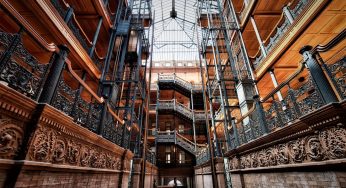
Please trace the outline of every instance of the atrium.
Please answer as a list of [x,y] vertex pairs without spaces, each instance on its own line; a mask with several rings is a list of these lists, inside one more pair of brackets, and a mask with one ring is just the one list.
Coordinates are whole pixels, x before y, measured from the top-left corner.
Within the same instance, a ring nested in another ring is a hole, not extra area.
[[341,0],[28,0],[0,0],[0,188],[29,187],[162,188],[171,187],[194,188],[216,188],[323,187],[342,188],[346,186],[346,0]]

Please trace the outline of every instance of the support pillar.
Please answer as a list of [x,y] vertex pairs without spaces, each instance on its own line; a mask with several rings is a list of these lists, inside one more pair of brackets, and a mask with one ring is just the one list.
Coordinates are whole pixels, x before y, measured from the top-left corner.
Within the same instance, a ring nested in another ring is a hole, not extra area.
[[323,99],[325,104],[326,103],[336,102],[338,101],[336,96],[326,77],[316,59],[310,51],[313,48],[310,46],[303,46],[299,52],[301,55],[302,53],[305,62],[310,74],[313,81],[316,86],[316,88]]
[[[274,73],[274,69],[271,69],[268,71],[271,77],[271,79],[275,88],[279,85],[278,84],[276,77]],[[280,102],[281,100],[282,102],[283,98],[281,92],[282,91],[279,91],[276,93]]]
[[94,49],[95,51],[96,43],[97,43],[100,30],[101,26],[102,26],[103,18],[104,17],[100,17],[99,20],[96,31],[95,32],[93,39],[91,48],[89,50],[89,56],[92,57],[93,57]]
[[289,9],[288,10],[288,6],[287,5],[283,7],[283,12],[285,16],[288,20],[291,25],[294,21],[294,19]]
[[59,45],[59,53],[57,53],[54,60],[52,64],[46,80],[41,94],[39,99],[39,103],[46,103],[50,104],[53,97],[56,89],[58,85],[60,77],[64,67],[65,63],[65,61],[69,52],[68,46],[64,45]]
[[265,47],[260,35],[255,21],[253,17],[251,15],[250,19],[256,35],[256,37],[259,43],[262,55],[264,56],[262,57],[266,57],[267,55],[267,51],[266,53]]
[[195,118],[194,104],[193,97],[193,91],[192,86],[190,91],[191,93],[191,105],[193,120],[193,136],[195,148],[195,151],[197,151],[196,138],[196,134],[195,125],[196,127],[195,123],[196,125]]

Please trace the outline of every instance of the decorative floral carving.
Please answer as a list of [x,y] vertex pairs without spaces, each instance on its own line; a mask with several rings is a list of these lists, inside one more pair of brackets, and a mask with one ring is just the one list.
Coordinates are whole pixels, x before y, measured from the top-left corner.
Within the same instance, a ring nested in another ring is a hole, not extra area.
[[115,161],[115,169],[120,170],[121,168],[121,159],[120,158],[116,158]]
[[335,127],[320,133],[320,139],[321,139],[325,149],[329,158],[333,159],[342,158],[346,157],[346,130],[343,128],[339,127]]
[[298,140],[291,141],[288,145],[289,150],[289,154],[293,162],[302,162],[305,158],[304,141],[303,139],[296,139]]
[[268,166],[268,163],[266,159],[266,154],[264,150],[260,150],[262,151],[258,152],[258,156],[257,154],[258,158],[258,162],[260,167],[263,167]]
[[91,155],[90,154],[90,149],[86,147],[82,147],[81,152],[80,158],[80,162],[81,166],[89,166],[90,162]]
[[48,161],[49,155],[49,153],[52,147],[52,138],[54,133],[44,128],[41,128],[37,130],[33,145],[31,159],[39,161]]
[[23,135],[23,131],[19,126],[12,123],[11,120],[7,119],[1,119],[0,122],[0,158],[10,159],[14,157],[16,155],[19,148],[22,142]]
[[[66,164],[85,167],[114,169],[121,170],[122,163],[121,159],[118,155],[102,150],[101,148],[86,144],[87,143],[81,143],[76,140],[69,137],[63,137],[58,133],[51,129],[39,126],[38,130],[36,132],[32,147],[29,154],[32,160],[48,162]],[[125,159],[125,167],[129,165],[129,161]]]
[[346,129],[341,126],[334,126],[336,127],[331,127],[318,131],[314,134],[301,138],[296,139],[286,143],[275,145],[271,147],[247,154],[240,157],[240,165],[237,157],[230,158],[230,169],[237,169],[252,168],[273,166],[285,164],[300,163],[317,161],[337,159],[344,158],[346,157]]
[[63,140],[57,139],[55,142],[55,146],[53,148],[53,162],[64,162],[65,156],[65,152],[66,146],[64,141]]
[[78,150],[80,150],[80,146],[75,143],[72,141],[68,141],[67,146],[67,162],[71,164],[77,164],[79,160],[80,151]]
[[316,136],[312,136],[307,139],[306,146],[306,152],[307,156],[310,160],[314,160],[318,161],[323,159],[323,153],[321,144],[319,138]]
[[289,162],[289,157],[287,145],[283,144],[279,144],[277,147],[277,160],[278,164],[288,164]]
[[277,150],[274,146],[273,148],[270,148],[266,150],[266,154],[268,163],[269,166],[273,166],[277,164],[276,155],[277,157]]

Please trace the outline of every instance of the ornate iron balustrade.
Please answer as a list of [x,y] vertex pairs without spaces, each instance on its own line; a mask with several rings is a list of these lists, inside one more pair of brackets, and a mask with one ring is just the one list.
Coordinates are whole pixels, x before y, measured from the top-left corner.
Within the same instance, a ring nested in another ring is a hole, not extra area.
[[150,163],[155,165],[156,163],[156,156],[154,152],[148,151],[146,153],[146,157],[147,161],[151,162]]
[[178,145],[185,149],[185,150],[190,152],[191,154],[196,155],[201,149],[205,147],[204,145],[198,145],[198,143],[195,147],[195,144],[191,141],[178,133],[174,130],[175,131],[158,131],[156,137],[158,143],[173,143]]
[[[301,62],[299,67],[294,74],[280,84],[265,97],[260,101],[257,95],[252,109],[236,121],[229,133],[231,135],[229,146],[233,149],[240,145],[250,142],[255,139],[285,126],[292,124],[300,118],[317,110],[331,102],[341,101],[345,99],[345,63],[345,47],[338,47],[338,45],[346,36],[346,30],[344,30],[325,45],[319,45],[314,48],[307,46],[303,47],[300,51],[304,58],[304,62]],[[323,52],[327,52],[333,50],[333,55],[328,54],[329,60],[323,61]]]
[[[39,96],[48,71],[49,63],[44,64],[40,62],[31,54],[27,50],[24,46],[22,40],[22,32],[17,33],[13,34],[0,31],[0,80],[10,87],[27,96],[33,99],[33,100],[37,100]],[[54,59],[53,55],[50,61],[51,63]]]
[[344,56],[343,58],[336,62],[332,64],[327,65],[328,69],[329,72],[332,79],[335,83],[338,89],[340,94],[343,99],[346,99],[346,61],[346,57]]
[[115,12],[112,12],[109,5],[109,0],[103,0],[103,4],[104,8],[105,9],[107,13],[110,18],[110,20],[114,20],[115,14]]
[[191,91],[192,90],[197,91],[201,91],[202,89],[202,85],[200,84],[192,84],[183,79],[179,77],[174,74],[159,74],[158,78],[158,82],[162,82],[162,83],[166,82],[170,83],[174,83],[186,89],[187,90]]
[[326,74],[329,78],[337,93],[339,99],[346,99],[346,57],[345,52],[346,48],[344,47],[340,49],[335,49],[336,53],[331,57],[329,59],[323,60],[322,56],[324,55],[324,52],[328,52],[330,48],[334,48],[329,46],[335,46],[335,44],[334,43],[338,41],[338,39],[344,40],[346,34],[346,30],[344,29],[335,39],[331,41],[326,45],[324,46],[320,45],[316,46],[314,50],[316,55],[317,59],[326,73]]
[[[89,52],[92,43],[84,32],[76,18],[74,13],[69,13],[69,10],[73,8],[70,7],[64,2],[60,0],[51,0],[52,5],[53,5],[62,18],[66,21],[66,17],[70,14],[71,19],[68,19],[66,23],[69,28],[85,50],[85,51]],[[96,66],[101,70],[102,70],[103,65],[103,61],[102,63],[103,58],[100,58],[97,53],[95,49],[94,52],[91,58]]]
[[196,161],[197,165],[203,164],[204,163],[210,160],[210,154],[209,149],[210,148],[206,147],[197,152],[196,157]]
[[[278,42],[286,32],[288,29],[292,24],[287,17],[283,12],[279,21],[277,25],[270,35],[269,34],[270,38],[265,40],[265,50],[267,54],[271,52],[272,49],[276,46]],[[293,19],[296,19],[302,12],[307,6],[306,5],[308,4],[309,0],[298,0],[298,4],[297,2],[293,8],[289,4],[286,8],[287,8],[287,13],[291,15]],[[253,63],[254,67],[257,68],[261,65],[263,58],[264,60],[264,55],[261,53],[258,54],[260,55],[256,57]]]
[[158,109],[159,110],[173,110],[178,112],[191,120],[193,120],[193,116],[195,115],[195,120],[198,121],[203,121],[205,120],[205,116],[204,112],[198,111],[194,111],[182,104],[173,99],[174,100],[159,100]]
[[51,105],[57,109],[63,112],[67,115],[73,117],[75,122],[85,127],[94,132],[96,132],[101,118],[101,105],[96,102],[88,102],[81,97],[80,93],[79,88],[71,88],[65,81],[65,76],[73,77],[66,71],[64,71],[65,75],[63,74],[60,78],[59,83],[52,101]]
[[[266,129],[271,132],[281,127],[286,126],[298,119],[300,117],[318,109],[324,105],[323,99],[310,76],[302,77],[307,71],[303,71],[305,67],[303,63],[300,68],[285,82],[281,84],[261,101],[262,104],[268,103],[269,105],[268,109],[263,109],[260,104],[255,106],[242,118],[236,122],[236,129],[231,131],[238,131],[238,139],[237,141],[234,135],[231,140],[232,141],[231,146],[235,147],[238,141],[240,145],[251,141],[265,134],[266,134]],[[275,96],[278,91],[283,91],[287,89],[286,96],[279,102]],[[301,85],[297,88],[291,87],[291,83],[296,81],[299,80]]]

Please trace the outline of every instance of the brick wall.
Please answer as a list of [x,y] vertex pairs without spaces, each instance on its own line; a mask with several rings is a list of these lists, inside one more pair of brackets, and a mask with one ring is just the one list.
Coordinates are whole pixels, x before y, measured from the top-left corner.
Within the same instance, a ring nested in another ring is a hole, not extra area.
[[64,187],[68,188],[69,187],[73,188],[78,187],[88,187],[92,188],[93,187],[97,188],[118,187],[118,173],[100,173],[84,172],[74,173],[70,172],[50,171],[41,171],[23,170],[21,174],[19,175],[18,180],[15,187],[47,187],[52,188],[56,187],[57,188]]
[[[249,188],[257,188],[261,187],[268,188],[285,188],[300,187],[305,188],[303,187],[316,188],[324,188],[326,187],[331,188],[335,188],[346,187],[346,172],[337,172],[328,171],[324,172],[286,172],[264,173],[260,173],[236,174],[232,174],[232,183],[233,187],[238,188],[244,187]],[[241,185],[243,181],[243,186]]]

